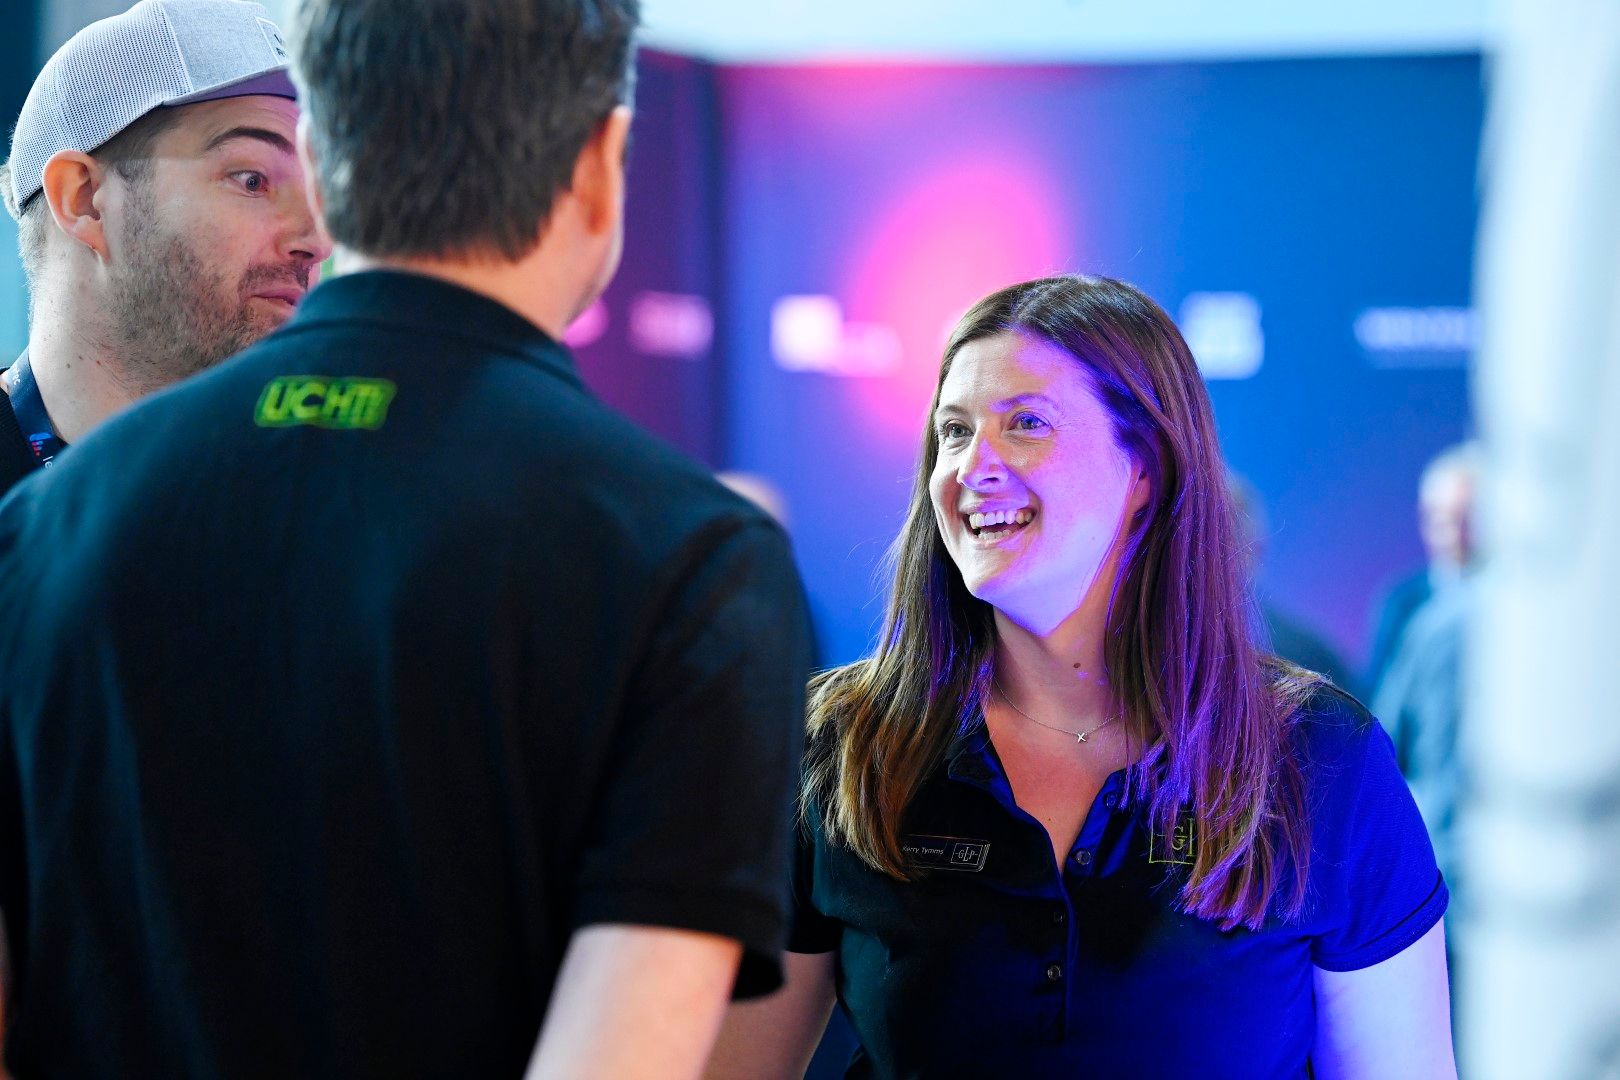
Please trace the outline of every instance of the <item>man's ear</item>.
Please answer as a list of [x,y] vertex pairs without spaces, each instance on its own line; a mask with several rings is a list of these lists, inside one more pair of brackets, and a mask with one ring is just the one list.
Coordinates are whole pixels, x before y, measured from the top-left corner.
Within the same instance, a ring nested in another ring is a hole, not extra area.
[[64,150],[52,155],[43,169],[41,197],[45,199],[57,227],[70,238],[93,251],[102,261],[108,258],[108,246],[103,216],[107,194],[107,170],[90,155],[78,151]]
[[315,154],[311,139],[308,114],[301,111],[296,127],[295,143],[297,157],[304,174],[306,195],[309,206],[317,221],[324,221],[324,198],[319,186]]
[[632,114],[630,107],[622,104],[615,107],[600,124],[582,149],[575,165],[569,192],[579,202],[584,223],[589,232],[600,234],[614,231],[622,214],[625,188],[626,153]]

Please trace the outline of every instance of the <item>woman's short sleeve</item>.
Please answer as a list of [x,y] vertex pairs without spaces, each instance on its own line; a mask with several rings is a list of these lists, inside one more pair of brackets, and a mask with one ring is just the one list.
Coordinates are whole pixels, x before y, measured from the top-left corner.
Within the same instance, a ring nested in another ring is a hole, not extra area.
[[1336,691],[1303,721],[1307,784],[1312,810],[1311,919],[1313,964],[1326,970],[1345,971],[1370,967],[1398,954],[1428,932],[1444,914],[1449,898],[1426,828],[1406,783],[1398,769],[1391,741],[1384,729],[1354,700]]
[[823,953],[835,950],[840,943],[842,924],[820,911],[814,903],[814,888],[821,830],[813,810],[808,821],[795,822],[794,835],[794,857],[792,861],[789,926],[787,951],[797,953]]

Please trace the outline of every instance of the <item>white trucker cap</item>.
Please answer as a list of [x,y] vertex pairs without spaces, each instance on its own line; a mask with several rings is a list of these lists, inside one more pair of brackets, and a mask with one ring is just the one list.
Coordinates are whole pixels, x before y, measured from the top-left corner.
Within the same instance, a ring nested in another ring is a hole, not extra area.
[[282,35],[262,5],[242,0],[141,0],[125,12],[90,24],[72,37],[47,61],[27,96],[11,137],[9,189],[0,193],[14,219],[41,188],[45,163],[61,150],[94,151],[144,115],[159,107],[258,94],[297,98],[287,70],[288,58]]

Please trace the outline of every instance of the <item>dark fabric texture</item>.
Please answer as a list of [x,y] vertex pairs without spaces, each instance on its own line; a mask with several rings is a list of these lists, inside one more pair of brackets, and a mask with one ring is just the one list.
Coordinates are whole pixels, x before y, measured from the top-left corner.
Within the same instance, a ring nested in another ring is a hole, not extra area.
[[21,480],[39,467],[19,426],[8,395],[0,390],[0,499]]
[[1154,836],[1139,807],[1124,800],[1124,772],[1111,776],[1092,805],[1070,856],[1057,868],[1046,831],[1018,806],[982,721],[961,736],[904,819],[907,838],[942,837],[947,859],[958,845],[989,845],[979,870],[934,869],[909,884],[889,879],[827,841],[813,813],[795,858],[792,951],[837,951],[837,989],[861,1042],[849,1077],[905,1077],[1298,1078],[1306,1075],[1315,1031],[1313,967],[1344,971],[1370,966],[1401,952],[1436,924],[1447,906],[1447,892],[1411,796],[1398,773],[1387,734],[1352,698],[1323,687],[1295,729],[1313,821],[1309,904],[1304,919],[1227,932],[1177,909],[1189,850],[1185,835]]
[[[570,935],[586,924],[628,923],[706,931],[744,942],[739,997],[775,988],[786,930],[791,784],[798,768],[809,645],[803,599],[785,536],[765,515],[591,397],[562,347],[504,306],[424,276],[374,272],[339,278],[314,290],[290,325],[235,359],[115,417],[17,492],[0,515],[0,887],[17,980],[7,1006],[8,1061],[17,1077],[518,1077],[534,1045]],[[396,389],[385,413],[355,409],[354,378],[385,380]]]

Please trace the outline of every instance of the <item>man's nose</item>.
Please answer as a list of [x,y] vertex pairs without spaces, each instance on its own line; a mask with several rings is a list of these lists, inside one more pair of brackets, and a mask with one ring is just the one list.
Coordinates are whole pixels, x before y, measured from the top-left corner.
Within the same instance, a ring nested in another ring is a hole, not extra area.
[[327,232],[324,223],[313,211],[303,189],[287,194],[288,202],[285,212],[287,220],[284,249],[288,257],[318,264],[325,261],[332,254],[333,242]]

